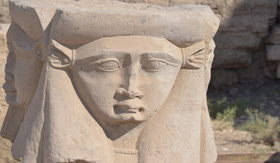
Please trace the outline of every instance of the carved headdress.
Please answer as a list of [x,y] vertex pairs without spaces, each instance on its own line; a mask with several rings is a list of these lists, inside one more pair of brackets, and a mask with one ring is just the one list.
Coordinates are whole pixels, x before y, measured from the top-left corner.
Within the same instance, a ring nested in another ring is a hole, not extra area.
[[[12,20],[12,22],[7,33],[7,37],[9,49],[9,53],[8,60],[6,66],[6,73],[10,73],[13,77],[13,82],[15,77],[17,84],[23,83],[22,78],[17,77],[9,72],[17,70],[15,69],[21,69],[18,71],[23,71],[24,66],[21,66],[22,63],[26,64],[30,64],[29,67],[31,68],[30,72],[25,73],[26,80],[30,87],[18,91],[24,94],[20,96],[26,96],[24,100],[20,100],[22,104],[16,104],[10,105],[5,118],[1,131],[1,136],[11,140],[12,143],[16,135],[31,101],[32,97],[35,90],[38,83],[39,77],[41,70],[41,66],[46,58],[46,54],[44,51],[44,45],[48,40],[50,31],[50,27],[49,25],[53,16],[55,12],[55,8],[50,8],[42,10],[38,7],[20,7],[15,4],[18,4],[14,2],[10,4],[10,13]],[[16,62],[15,57],[17,55],[27,57],[27,61],[31,58],[37,58],[36,63],[26,63],[24,59],[16,58],[21,61]],[[33,74],[31,77],[26,74]],[[12,83],[13,87],[15,87],[14,83]],[[10,58],[14,58],[12,59],[9,61]]]
[[[12,147],[13,157],[24,162],[71,162],[79,161],[98,162],[112,162],[113,151],[111,142],[102,129],[85,107],[73,85],[70,72],[75,60],[76,50],[86,44],[104,37],[125,36],[137,35],[164,38],[182,50],[182,68],[168,97],[161,109],[149,122],[140,135],[137,142],[138,162],[144,163],[155,162],[214,162],[216,158],[215,146],[206,103],[206,92],[209,79],[209,71],[213,57],[214,44],[212,39],[218,27],[219,22],[208,6],[177,6],[167,8],[141,4],[129,4],[113,1],[73,1],[68,5],[68,0],[61,1],[56,4],[46,1],[25,0],[27,1],[11,1],[10,5],[14,14],[13,18],[15,22],[19,15],[29,14],[29,10],[40,12],[37,8],[48,10],[54,15],[49,25],[48,38],[43,42],[46,50],[42,51],[47,55],[35,94]],[[32,33],[30,28],[22,26],[26,33]],[[33,38],[39,40],[41,36]]]

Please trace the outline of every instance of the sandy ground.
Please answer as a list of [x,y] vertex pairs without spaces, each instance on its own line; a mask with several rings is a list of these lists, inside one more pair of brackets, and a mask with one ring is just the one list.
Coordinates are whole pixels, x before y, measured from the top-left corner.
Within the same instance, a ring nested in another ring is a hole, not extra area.
[[242,153],[259,153],[274,152],[270,147],[270,146],[255,142],[250,132],[237,130],[231,129],[225,129],[223,130],[218,130],[214,131],[215,135],[215,140],[218,153],[219,154],[223,154]]

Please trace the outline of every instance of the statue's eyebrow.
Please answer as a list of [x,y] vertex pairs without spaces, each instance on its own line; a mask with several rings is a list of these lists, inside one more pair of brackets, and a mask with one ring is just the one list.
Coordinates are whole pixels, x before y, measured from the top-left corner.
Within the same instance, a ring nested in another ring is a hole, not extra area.
[[32,56],[33,54],[34,56],[34,49],[32,48],[33,49],[29,48],[22,48],[14,44],[12,47],[12,49],[16,55],[19,55],[27,58],[31,58]]
[[176,58],[170,54],[169,53],[159,52],[144,52],[146,53],[142,53],[141,56],[142,60],[145,60],[151,58],[157,58],[166,60],[172,62],[177,63],[181,63],[182,61]]
[[[116,58],[121,58],[129,54],[129,53],[122,51],[115,51],[105,50],[101,50],[103,51],[99,51],[91,53],[90,56],[82,58],[77,57],[76,61],[79,62],[85,62],[83,61],[89,62],[87,61],[92,62],[97,61],[97,60],[111,57]],[[79,55],[78,53],[77,55]]]

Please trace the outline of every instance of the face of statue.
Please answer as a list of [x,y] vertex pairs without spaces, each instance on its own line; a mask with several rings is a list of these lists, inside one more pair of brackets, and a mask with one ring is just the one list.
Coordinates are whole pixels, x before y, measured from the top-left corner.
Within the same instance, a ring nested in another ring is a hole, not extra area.
[[38,83],[39,78],[42,66],[42,62],[37,58],[33,49],[35,42],[29,38],[21,29],[11,26],[8,32],[9,48],[9,52],[6,65],[5,72],[5,77],[6,81],[3,87],[6,93],[6,100],[9,105],[25,107],[29,104],[33,96]]
[[165,39],[143,36],[119,36],[100,39],[83,46],[77,49],[75,63],[72,72],[75,87],[83,101],[89,110],[99,122],[109,124],[114,124],[145,121],[154,115],[163,104],[167,98],[175,81],[181,67],[182,61],[181,49],[175,46]]

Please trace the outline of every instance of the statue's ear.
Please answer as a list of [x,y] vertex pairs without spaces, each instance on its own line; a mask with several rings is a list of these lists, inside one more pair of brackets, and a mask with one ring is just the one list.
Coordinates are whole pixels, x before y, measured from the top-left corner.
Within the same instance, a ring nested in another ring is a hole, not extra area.
[[50,62],[51,66],[56,67],[54,68],[64,69],[68,69],[72,67],[74,63],[75,57],[75,50],[68,48],[65,46],[59,43],[54,40],[52,42],[52,51],[50,55]]
[[182,48],[182,52],[183,58],[182,68],[189,69],[201,69],[199,68],[203,67],[205,58],[205,51],[206,45],[204,41],[202,41],[190,46],[189,46],[185,48]]
[[42,41],[39,41],[35,46],[34,51],[35,49],[35,56],[41,61],[45,61],[46,56],[47,54],[46,55],[46,50],[44,45]]

